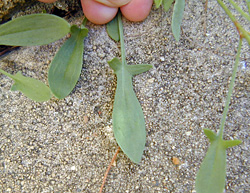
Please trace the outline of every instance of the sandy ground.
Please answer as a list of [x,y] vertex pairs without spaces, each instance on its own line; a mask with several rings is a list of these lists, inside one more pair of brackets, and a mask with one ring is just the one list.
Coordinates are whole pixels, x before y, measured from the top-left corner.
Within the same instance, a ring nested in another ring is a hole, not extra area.
[[[184,17],[180,42],[176,42],[173,37],[170,24],[172,11],[165,13],[162,9],[152,10],[151,15],[142,23],[130,23],[124,19],[125,40],[128,64],[148,63],[154,66],[149,72],[134,77],[134,88],[144,111],[147,134],[147,142],[142,160],[139,165],[134,164],[121,152],[111,170],[107,180],[104,192],[138,193],[169,192],[178,193],[195,192],[195,177],[209,144],[207,139],[203,133],[203,128],[218,130],[236,53],[238,38],[235,28],[215,1],[209,1],[207,15],[204,12],[204,4],[199,1],[187,1]],[[112,130],[112,107],[116,83],[116,79],[112,70],[108,67],[107,61],[120,54],[116,43],[109,38],[105,30],[105,26],[96,26],[88,22],[89,34],[85,41],[84,63],[80,79],[72,93],[62,101],[54,98],[50,102],[37,103],[30,100],[20,93],[10,91],[12,81],[4,75],[0,75],[0,191],[8,192],[98,192],[102,182],[104,173],[118,146],[114,138]],[[225,139],[240,139],[244,142],[239,146],[228,149],[227,166],[227,180],[225,192],[244,193],[249,192],[250,186],[249,178],[250,174],[249,132],[250,118],[250,86],[250,60],[249,47],[244,43],[234,92],[225,128]],[[61,40],[46,46],[23,47],[0,59],[0,67],[11,74],[21,70],[24,75],[39,79],[47,83],[47,75],[49,64],[56,52],[65,40]],[[80,24],[82,20],[82,13],[80,12],[67,20],[73,24]],[[177,157],[180,161],[180,165],[173,165],[172,157]],[[204,22],[206,22],[207,30],[204,34]]]

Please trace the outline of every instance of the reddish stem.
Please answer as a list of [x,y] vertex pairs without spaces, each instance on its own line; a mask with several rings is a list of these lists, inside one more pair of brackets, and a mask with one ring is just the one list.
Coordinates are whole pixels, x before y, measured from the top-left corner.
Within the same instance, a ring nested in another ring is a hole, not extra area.
[[109,165],[105,173],[103,181],[101,187],[99,191],[99,193],[102,193],[104,187],[107,177],[112,165],[113,165],[114,162],[119,152],[120,148],[119,146],[118,148]]

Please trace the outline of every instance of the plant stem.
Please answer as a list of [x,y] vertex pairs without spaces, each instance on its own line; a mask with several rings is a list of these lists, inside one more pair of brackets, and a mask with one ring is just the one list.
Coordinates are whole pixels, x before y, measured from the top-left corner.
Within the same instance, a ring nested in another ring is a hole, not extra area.
[[0,68],[0,73],[1,73],[9,77],[10,78],[15,79],[15,77],[13,75],[8,73],[1,69]]
[[107,177],[112,165],[113,165],[114,162],[119,152],[120,148],[119,146],[118,148],[109,165],[105,173],[103,181],[101,187],[99,191],[99,193],[102,193],[102,191],[104,187]]
[[241,9],[233,0],[229,0],[229,1],[240,14],[244,17],[250,22],[250,16]]
[[121,55],[122,65],[125,65],[126,63],[126,56],[124,42],[123,28],[122,19],[121,13],[119,10],[118,17],[119,33],[120,38],[121,50]]
[[235,81],[237,71],[239,62],[240,55],[242,44],[242,38],[240,38],[237,52],[235,63],[233,70],[232,76],[231,79],[229,86],[228,94],[227,96],[225,105],[222,118],[221,121],[219,133],[220,138],[222,139],[223,137],[223,133],[226,119],[229,108],[229,106],[233,89]]
[[250,46],[250,36],[246,30],[241,26],[231,12],[221,0],[217,0],[218,4],[223,8],[226,13],[232,21],[236,27],[241,37],[245,38]]
[[84,15],[84,18],[82,23],[83,27],[84,25],[85,27],[88,20]]
[[248,9],[248,12],[250,16],[250,0],[246,0],[247,5]]

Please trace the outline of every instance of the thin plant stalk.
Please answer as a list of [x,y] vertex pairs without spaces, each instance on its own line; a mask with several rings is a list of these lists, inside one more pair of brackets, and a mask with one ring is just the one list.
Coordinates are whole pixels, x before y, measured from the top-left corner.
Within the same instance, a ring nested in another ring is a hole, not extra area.
[[109,172],[111,168],[111,167],[115,161],[118,154],[120,150],[120,147],[118,147],[118,148],[109,165],[105,173],[103,181],[101,187],[99,191],[99,193],[102,193],[106,180]]
[[227,7],[221,0],[217,0],[218,4],[223,8],[226,13],[232,21],[236,27],[240,34],[240,36],[241,36],[246,39],[249,45],[250,45],[250,36],[248,32],[241,26],[237,20],[233,15],[229,9]]
[[197,193],[222,193],[225,187],[226,171],[226,149],[240,144],[242,142],[239,140],[223,140],[223,134],[226,118],[229,108],[230,101],[232,94],[235,80],[239,62],[240,55],[242,44],[242,38],[240,38],[239,43],[238,49],[231,79],[229,86],[228,92],[224,109],[221,121],[221,125],[218,134],[208,129],[204,129],[204,134],[208,137],[211,144],[207,151],[206,155],[201,164],[200,168],[196,177],[195,185]]
[[233,0],[229,0],[229,1],[240,14],[244,17],[250,22],[250,16],[241,9]]
[[85,16],[82,23],[83,27],[84,25],[85,27],[88,20]]
[[239,63],[240,54],[242,45],[242,38],[240,38],[237,52],[235,63],[233,70],[233,71],[229,87],[228,94],[227,96],[225,105],[222,118],[221,121],[219,133],[220,138],[223,139],[223,133],[226,119],[229,108],[229,106],[233,90],[236,76]]
[[119,12],[118,15],[119,32],[120,40],[121,51],[121,55],[122,65],[125,65],[126,63],[126,56],[124,40],[123,30],[122,19],[121,12]]

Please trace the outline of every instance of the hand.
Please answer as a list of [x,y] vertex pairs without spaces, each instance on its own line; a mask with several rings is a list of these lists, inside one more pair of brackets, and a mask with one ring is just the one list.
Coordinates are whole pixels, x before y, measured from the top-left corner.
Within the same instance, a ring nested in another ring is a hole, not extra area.
[[[145,19],[149,14],[153,3],[153,0],[81,0],[82,7],[84,15],[86,16],[88,20],[96,24],[103,24],[107,23],[113,19],[117,13],[119,7],[124,17],[131,21],[141,21]],[[51,3],[57,0],[39,0],[39,1],[47,3]]]

